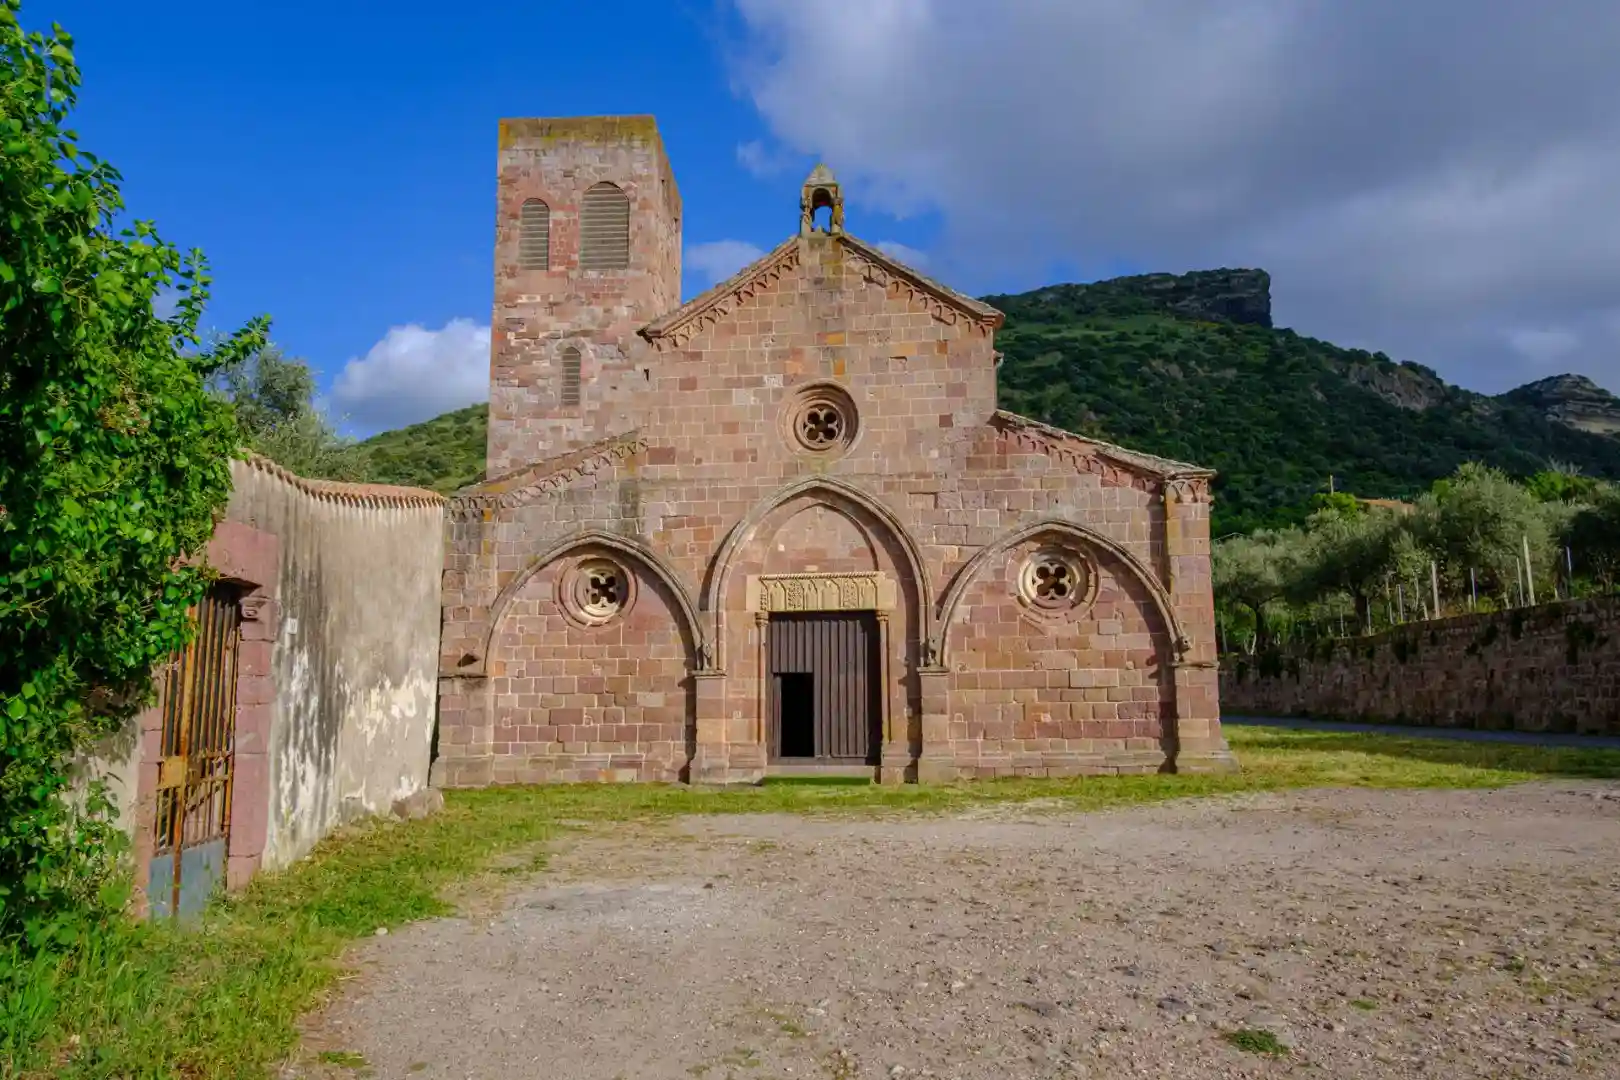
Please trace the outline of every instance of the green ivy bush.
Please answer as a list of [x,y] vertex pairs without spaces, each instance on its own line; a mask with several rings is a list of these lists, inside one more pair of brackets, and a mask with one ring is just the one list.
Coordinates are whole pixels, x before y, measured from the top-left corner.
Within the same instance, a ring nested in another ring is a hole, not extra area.
[[[61,28],[29,33],[19,23],[20,0],[0,0],[0,936],[44,944],[61,928],[85,925],[67,914],[105,911],[117,902],[111,884],[120,841],[101,791],[68,799],[72,756],[118,730],[151,695],[152,670],[188,640],[188,611],[205,586],[205,572],[192,558],[204,549],[230,491],[229,463],[240,441],[231,406],[204,386],[213,371],[262,346],[268,326],[260,319],[204,348],[197,331],[210,284],[200,252],[186,256],[160,239],[150,222],[117,223],[123,209],[117,170],[77,147],[77,135],[65,126],[81,83],[70,36]],[[160,295],[174,296],[174,314],[162,318],[153,305]]]

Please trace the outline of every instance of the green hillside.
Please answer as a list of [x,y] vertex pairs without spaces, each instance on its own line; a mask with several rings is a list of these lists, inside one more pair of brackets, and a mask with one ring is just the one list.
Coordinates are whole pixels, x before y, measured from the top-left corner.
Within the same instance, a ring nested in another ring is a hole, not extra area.
[[487,405],[476,404],[440,416],[428,421],[374,436],[359,444],[366,458],[368,479],[373,482],[422,487],[448,494],[482,479],[485,465],[487,423]]
[[[1064,285],[985,299],[1008,314],[997,343],[1006,356],[999,373],[1003,407],[1076,431],[1217,469],[1217,534],[1288,520],[1332,477],[1338,489],[1370,497],[1410,497],[1466,461],[1480,461],[1525,476],[1558,461],[1590,475],[1620,479],[1620,440],[1570,426],[1546,395],[1489,397],[1451,386],[1425,367],[1333,345],[1271,326],[1268,275],[1258,270],[1217,270],[1185,275],[1146,275],[1083,285]],[[363,442],[373,479],[450,491],[477,480],[483,470],[486,412],[479,404]]]
[[1451,387],[1428,368],[1330,344],[1270,326],[1269,277],[1261,271],[1219,270],[1179,276],[1152,275],[985,298],[1008,314],[997,343],[1006,355],[999,375],[1003,407],[1073,430],[1217,469],[1217,530],[1242,531],[1287,519],[1332,477],[1338,489],[1369,497],[1408,498],[1467,461],[1479,461],[1524,476],[1559,461],[1590,475],[1620,479],[1620,442],[1560,423],[1533,406]]

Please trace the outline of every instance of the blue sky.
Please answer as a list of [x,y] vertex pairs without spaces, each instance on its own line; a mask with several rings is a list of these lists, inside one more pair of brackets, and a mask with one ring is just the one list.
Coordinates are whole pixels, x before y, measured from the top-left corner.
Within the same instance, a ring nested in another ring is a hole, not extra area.
[[1271,271],[1278,324],[1430,365],[1453,381],[1488,393],[1567,370],[1620,390],[1620,110],[1620,3],[1566,0],[1554,21],[1535,0],[1413,5],[1406,0],[1157,0],[627,0],[603,3],[428,3],[25,0],[25,23],[60,22],[76,35],[85,84],[75,122],[87,147],[123,170],[128,204],[177,244],[206,251],[218,283],[212,321],[226,328],[264,311],[284,349],[313,363],[351,432],[422,419],[483,393],[491,293],[495,141],[500,116],[656,114],[684,196],[689,293],[794,230],[799,181],[819,157],[845,181],[851,230],[873,242],[904,245],[928,271],[975,295],[1150,270],[1261,266]]
[[[170,242],[205,250],[217,282],[210,322],[232,327],[261,310],[273,316],[276,341],[320,370],[325,388],[349,359],[362,356],[394,326],[442,327],[456,318],[488,322],[491,299],[496,128],[501,116],[655,112],[682,185],[688,247],[729,240],[768,249],[796,228],[798,185],[812,158],[775,151],[781,171],[761,177],[740,163],[738,149],[768,135],[755,110],[730,84],[726,63],[729,10],[701,0],[582,3],[406,2],[387,6],[386,16],[361,3],[229,3],[170,0],[142,5],[100,0],[29,0],[24,16],[37,25],[52,18],[73,33],[85,82],[75,121],[86,147],[119,166],[133,213],[155,219]],[[867,237],[925,248],[937,224],[932,214],[904,220],[872,210],[851,221]],[[689,263],[685,287],[699,292],[713,281]]]

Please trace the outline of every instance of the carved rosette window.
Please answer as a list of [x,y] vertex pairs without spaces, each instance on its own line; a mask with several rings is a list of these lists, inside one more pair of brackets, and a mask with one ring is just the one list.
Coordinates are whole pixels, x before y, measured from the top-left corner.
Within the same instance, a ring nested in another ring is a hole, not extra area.
[[622,617],[631,607],[635,594],[635,578],[624,566],[611,559],[593,556],[579,561],[565,571],[560,590],[561,607],[574,622],[589,627],[602,626]]
[[1042,548],[1024,559],[1019,571],[1017,584],[1019,599],[1038,612],[1053,615],[1069,612],[1089,602],[1093,592],[1095,577],[1087,561],[1076,553],[1060,548]]
[[854,441],[858,420],[854,402],[842,388],[829,384],[804,388],[791,398],[784,413],[785,434],[791,446],[797,451],[818,456],[835,456],[847,450]]

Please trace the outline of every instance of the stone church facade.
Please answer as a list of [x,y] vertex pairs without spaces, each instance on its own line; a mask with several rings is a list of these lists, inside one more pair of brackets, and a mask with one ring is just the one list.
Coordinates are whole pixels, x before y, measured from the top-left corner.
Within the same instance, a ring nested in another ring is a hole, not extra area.
[[452,500],[444,587],[437,783],[449,786],[587,780],[745,782],[796,770],[855,772],[889,783],[992,776],[1216,770],[1234,765],[1220,729],[1209,550],[1209,471],[1081,437],[996,409],[997,310],[942,286],[847,232],[838,181],[819,166],[801,190],[795,234],[737,275],[681,305],[681,200],[652,117],[505,120],[501,125],[487,477]]

